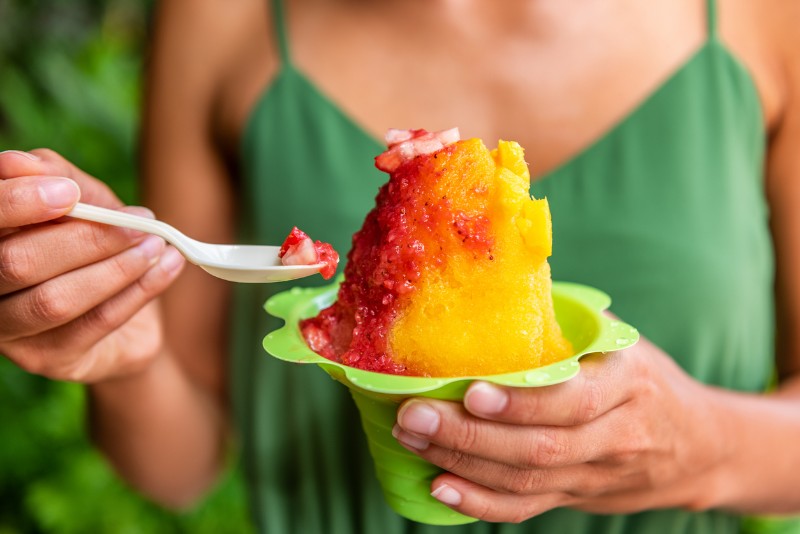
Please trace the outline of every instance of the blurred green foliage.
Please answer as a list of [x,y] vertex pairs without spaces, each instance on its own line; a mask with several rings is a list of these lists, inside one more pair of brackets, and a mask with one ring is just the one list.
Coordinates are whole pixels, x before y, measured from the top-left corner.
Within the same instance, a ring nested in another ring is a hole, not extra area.
[[[135,151],[141,63],[150,2],[139,0],[0,0],[0,150],[45,147],[57,150],[84,169],[107,182],[125,202],[137,201]],[[26,374],[0,356],[0,533],[200,533],[251,532],[246,513],[246,495],[234,468],[215,491],[198,509],[182,514],[172,514],[142,499],[120,481],[90,444],[84,433],[84,394],[81,386],[53,382]]]
[[43,145],[61,152],[80,166],[111,184],[125,200],[133,200],[135,192],[134,142],[139,93],[140,61],[146,26],[147,2],[131,0],[0,0],[0,146],[28,149]]

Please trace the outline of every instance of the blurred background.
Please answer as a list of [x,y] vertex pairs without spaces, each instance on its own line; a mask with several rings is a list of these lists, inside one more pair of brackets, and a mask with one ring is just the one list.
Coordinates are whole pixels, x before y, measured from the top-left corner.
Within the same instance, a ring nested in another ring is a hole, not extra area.
[[[48,147],[58,151],[95,176],[106,180],[125,202],[137,202],[135,153],[141,65],[152,0],[0,0],[0,150]],[[175,515],[145,501],[120,482],[84,436],[84,397],[81,386],[57,383],[25,374],[0,357],[0,534],[23,533],[247,533],[252,531],[247,518],[246,500],[233,459],[230,472],[207,501],[193,511]]]
[[[142,59],[153,0],[0,0],[0,150],[48,147],[60,152],[84,169],[108,183],[125,202],[137,203],[136,172],[136,138]],[[84,434],[84,395],[80,386],[47,381],[21,372],[0,356],[0,534],[35,533],[250,533],[245,494],[235,462],[216,490],[196,509],[179,515],[165,511],[139,497],[118,480],[99,454],[92,449]],[[749,534],[800,533],[798,524],[774,519],[750,518],[743,531]]]

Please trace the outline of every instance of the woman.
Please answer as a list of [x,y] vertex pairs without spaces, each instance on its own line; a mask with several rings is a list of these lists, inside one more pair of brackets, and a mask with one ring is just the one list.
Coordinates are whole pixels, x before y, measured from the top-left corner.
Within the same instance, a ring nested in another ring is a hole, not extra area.
[[[612,294],[615,313],[639,327],[645,338],[633,349],[586,360],[577,379],[548,389],[507,390],[476,382],[462,404],[412,399],[400,408],[395,435],[401,443],[447,470],[430,486],[434,496],[461,513],[489,521],[462,528],[468,532],[696,532],[737,530],[738,514],[800,512],[793,472],[800,458],[792,444],[800,437],[800,341],[795,327],[800,303],[797,191],[800,161],[792,147],[800,140],[800,62],[796,61],[798,7],[789,2],[760,4],[720,0],[572,2],[325,2],[312,0],[216,2],[164,0],[158,11],[143,133],[145,205],[200,241],[277,243],[294,223],[345,252],[384,177],[370,166],[386,127],[460,128],[466,136],[520,141],[533,165],[534,190],[549,197],[555,223],[553,278],[588,283]],[[282,365],[261,354],[260,339],[271,325],[259,305],[282,286],[230,286],[184,264],[174,250],[155,238],[70,220],[50,225],[82,195],[83,201],[127,210],[101,184],[50,151],[0,154],[0,226],[6,229],[0,243],[0,351],[30,372],[89,384],[93,437],[124,477],[158,502],[177,507],[189,505],[209,487],[221,467],[232,423],[240,433],[256,522],[273,532],[427,531],[433,528],[403,521],[383,504],[348,394],[316,369]],[[782,380],[775,394],[764,395],[775,355]]]

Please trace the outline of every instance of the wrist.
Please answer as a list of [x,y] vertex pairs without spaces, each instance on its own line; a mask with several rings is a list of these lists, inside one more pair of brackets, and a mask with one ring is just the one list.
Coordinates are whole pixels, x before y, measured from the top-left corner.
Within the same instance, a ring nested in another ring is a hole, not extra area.
[[97,383],[88,386],[88,421],[91,440],[104,454],[116,471],[134,487],[156,501],[169,506],[182,507],[196,498],[213,483],[222,465],[226,450],[227,424],[226,414],[214,396],[193,381],[173,354],[165,352],[140,371]]
[[696,474],[686,484],[687,492],[685,507],[693,511],[702,511],[723,507],[731,484],[731,469],[736,463],[737,449],[739,445],[736,436],[736,427],[738,419],[731,409],[728,392],[714,387],[698,383],[699,392],[696,398],[698,402],[692,404],[691,409],[697,413],[696,426],[700,431],[700,438],[690,446],[696,449],[697,454],[692,454],[688,469]]
[[742,513],[770,514],[796,513],[800,506],[800,499],[795,491],[795,459],[793,449],[785,445],[800,440],[800,414],[797,409],[798,397],[781,398],[777,395],[764,396],[709,387],[709,397],[714,415],[709,427],[710,445],[715,452],[716,462],[708,472],[702,490],[707,494],[696,497],[697,509],[719,508]]

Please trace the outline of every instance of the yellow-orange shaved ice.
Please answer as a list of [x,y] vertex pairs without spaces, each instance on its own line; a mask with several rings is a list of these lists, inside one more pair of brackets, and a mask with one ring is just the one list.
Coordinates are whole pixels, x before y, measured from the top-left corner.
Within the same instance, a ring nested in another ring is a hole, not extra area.
[[343,282],[336,303],[300,326],[312,349],[331,359],[373,371],[424,376],[468,376],[497,374],[539,367],[568,357],[572,350],[556,322],[552,301],[550,271],[547,259],[552,250],[550,213],[546,199],[532,199],[529,194],[530,177],[521,146],[514,142],[500,141],[496,149],[489,151],[479,139],[459,140],[457,130],[432,133],[421,130],[392,130],[387,137],[390,149],[375,159],[378,167],[390,173],[390,181],[383,186],[361,230],[354,235]]

